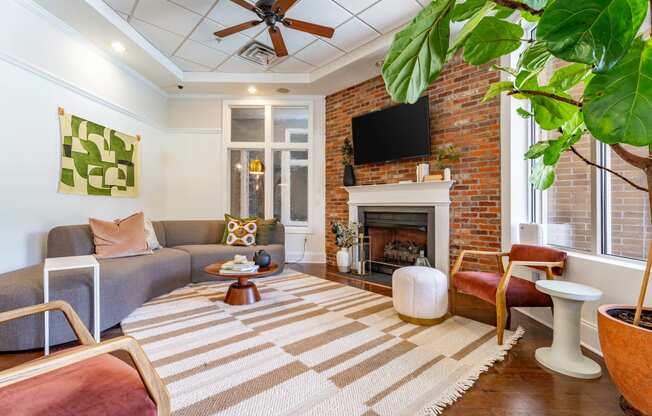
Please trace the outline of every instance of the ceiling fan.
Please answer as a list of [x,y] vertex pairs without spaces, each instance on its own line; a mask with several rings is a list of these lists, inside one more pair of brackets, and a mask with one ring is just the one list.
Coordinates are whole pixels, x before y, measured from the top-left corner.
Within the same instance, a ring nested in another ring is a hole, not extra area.
[[271,39],[277,56],[282,57],[289,54],[280,30],[277,26],[279,23],[289,28],[328,38],[332,37],[334,33],[334,29],[332,28],[299,20],[286,18],[285,13],[299,0],[258,0],[254,5],[245,0],[231,0],[232,2],[253,12],[257,15],[260,20],[253,20],[215,32],[215,36],[223,38],[258,25],[264,22],[268,27],[269,34]]

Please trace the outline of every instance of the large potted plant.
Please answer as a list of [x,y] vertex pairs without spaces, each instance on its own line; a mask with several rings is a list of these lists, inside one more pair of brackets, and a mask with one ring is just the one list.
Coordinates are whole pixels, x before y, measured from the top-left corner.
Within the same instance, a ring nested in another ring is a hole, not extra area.
[[[517,112],[524,118],[533,118],[540,128],[556,138],[536,143],[528,149],[525,158],[534,160],[530,183],[543,191],[555,182],[555,168],[563,152],[570,152],[595,168],[606,170],[643,192],[648,192],[652,215],[652,157],[638,155],[631,147],[647,147],[652,155],[652,42],[648,33],[641,34],[648,8],[648,0],[452,0],[433,0],[395,38],[381,70],[387,90],[396,102],[414,103],[431,83],[437,79],[445,63],[458,53],[470,65],[482,65],[512,53],[520,54],[516,67],[494,67],[506,74],[503,81],[492,84],[485,96],[485,101],[504,93],[527,104]],[[612,378],[627,401],[641,413],[652,416],[652,311],[643,307],[652,261],[651,247],[637,305],[604,305],[599,311],[598,323],[603,354]],[[606,144],[626,162],[642,171],[647,179],[647,187],[640,186],[621,174],[591,161],[578,151],[576,145],[581,140],[597,140]],[[540,75],[554,58],[557,68],[547,82],[542,81]],[[462,27],[456,37],[451,36],[451,22],[460,22]],[[582,94],[575,93],[579,86]]]

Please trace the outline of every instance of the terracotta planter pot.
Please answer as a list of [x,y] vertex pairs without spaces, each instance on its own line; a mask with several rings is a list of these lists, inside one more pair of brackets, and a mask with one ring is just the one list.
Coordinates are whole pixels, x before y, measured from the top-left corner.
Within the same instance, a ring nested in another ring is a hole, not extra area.
[[[628,403],[644,415],[652,416],[652,359],[652,331],[623,322],[610,316],[607,311],[614,309],[636,309],[631,305],[604,305],[598,309],[598,325],[601,348],[609,372],[615,384]],[[646,307],[645,311],[651,311],[652,309]]]

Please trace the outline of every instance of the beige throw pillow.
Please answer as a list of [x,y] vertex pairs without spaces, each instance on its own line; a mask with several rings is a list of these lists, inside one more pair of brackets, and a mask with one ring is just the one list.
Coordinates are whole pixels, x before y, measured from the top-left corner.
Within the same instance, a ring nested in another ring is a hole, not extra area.
[[148,247],[145,235],[144,213],[140,212],[123,219],[117,220],[113,222],[90,218],[89,223],[93,236],[95,247],[95,253],[97,258],[109,258],[133,256],[150,253]]

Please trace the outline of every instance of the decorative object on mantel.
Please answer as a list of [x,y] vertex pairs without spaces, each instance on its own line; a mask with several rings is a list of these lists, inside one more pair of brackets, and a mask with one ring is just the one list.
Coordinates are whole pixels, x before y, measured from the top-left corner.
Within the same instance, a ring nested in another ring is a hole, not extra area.
[[347,138],[341,146],[342,164],[344,168],[343,179],[343,186],[355,186],[355,176],[352,164],[353,152],[353,148],[350,141]]
[[138,177],[140,165],[139,158],[140,136],[128,135],[92,122],[77,116],[65,113],[63,108],[58,109],[61,139],[61,166],[58,192],[66,194],[125,197],[138,197],[139,183]]
[[347,273],[350,271],[351,262],[350,249],[356,242],[358,224],[353,222],[347,225],[336,222],[331,225],[331,229],[336,239],[336,244],[340,249],[337,253],[336,257],[337,261],[337,265],[340,272]]
[[435,149],[434,155],[434,163],[437,170],[443,171],[443,177],[445,181],[451,181],[451,173],[450,168],[446,166],[446,162],[455,162],[459,161],[460,153],[454,145],[448,144],[450,145],[441,146]]
[[439,174],[432,174],[434,175],[429,175],[424,178],[423,182],[434,182],[441,181],[443,180],[443,176]]
[[416,182],[424,182],[426,177],[428,177],[430,173],[430,167],[428,163],[419,163],[416,168]]

